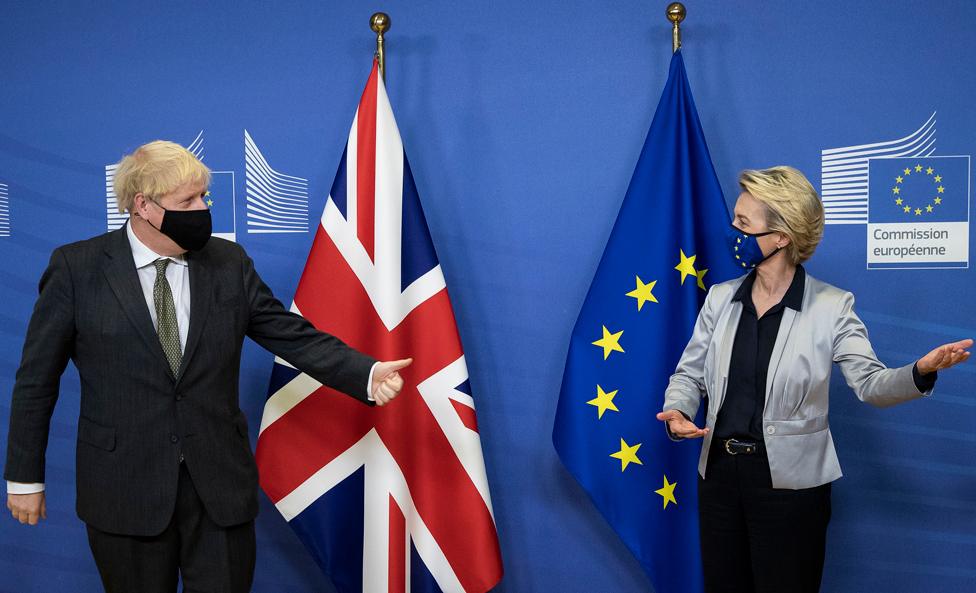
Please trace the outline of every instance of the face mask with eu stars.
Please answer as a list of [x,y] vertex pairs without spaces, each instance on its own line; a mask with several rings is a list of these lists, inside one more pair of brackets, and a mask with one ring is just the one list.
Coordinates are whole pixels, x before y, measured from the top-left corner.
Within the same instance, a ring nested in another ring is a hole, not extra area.
[[760,237],[775,233],[771,231],[759,233],[747,233],[737,228],[731,224],[726,234],[728,244],[737,265],[744,269],[752,269],[771,257],[783,248],[778,247],[767,255],[763,254],[757,240]]

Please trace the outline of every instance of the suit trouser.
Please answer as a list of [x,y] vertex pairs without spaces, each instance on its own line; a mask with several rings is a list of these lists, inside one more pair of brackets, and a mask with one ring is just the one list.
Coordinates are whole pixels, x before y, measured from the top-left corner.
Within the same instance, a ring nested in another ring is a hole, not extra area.
[[178,576],[182,578],[184,593],[248,593],[252,583],[255,561],[255,534],[253,521],[226,528],[214,524],[207,514],[185,466],[181,463],[176,505],[172,519],[164,531],[157,536],[145,537],[110,534],[88,526],[89,543],[104,586],[107,593],[173,593],[177,590]]
[[716,440],[710,452],[705,480],[699,477],[699,513],[702,557],[706,593],[815,593],[819,591],[824,563],[826,532],[831,513],[829,484],[807,489],[789,490],[772,488],[767,456],[764,449],[753,455],[729,455]]

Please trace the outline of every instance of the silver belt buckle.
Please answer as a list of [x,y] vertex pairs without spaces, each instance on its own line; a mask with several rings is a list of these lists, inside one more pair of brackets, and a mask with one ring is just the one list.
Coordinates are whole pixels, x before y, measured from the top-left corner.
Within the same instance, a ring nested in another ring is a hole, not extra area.
[[730,446],[733,442],[738,443],[737,439],[731,438],[733,439],[726,439],[724,442],[724,447],[727,452],[731,455],[737,455],[738,453],[731,450]]

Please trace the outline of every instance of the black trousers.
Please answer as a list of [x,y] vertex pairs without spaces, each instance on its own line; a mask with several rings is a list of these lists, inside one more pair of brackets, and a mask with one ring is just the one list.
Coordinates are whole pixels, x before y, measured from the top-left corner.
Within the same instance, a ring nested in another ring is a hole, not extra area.
[[247,593],[251,587],[255,563],[255,534],[253,521],[228,528],[218,526],[209,519],[185,466],[181,463],[176,506],[173,517],[165,530],[157,536],[143,537],[110,534],[88,526],[89,543],[104,586],[107,593],[176,593],[179,577],[183,577],[183,593]]
[[829,484],[808,489],[790,490],[772,488],[768,460],[764,449],[756,455],[729,455],[717,440],[710,452],[705,480],[699,477],[699,510],[701,545],[706,593],[815,593],[819,591],[824,563],[826,532],[831,513]]

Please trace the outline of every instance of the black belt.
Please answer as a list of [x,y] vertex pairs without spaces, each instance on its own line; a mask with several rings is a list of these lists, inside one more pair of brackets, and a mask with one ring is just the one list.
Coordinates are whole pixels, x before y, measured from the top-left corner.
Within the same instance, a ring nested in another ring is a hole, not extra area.
[[760,442],[741,440],[733,438],[719,440],[719,443],[722,449],[727,453],[731,455],[753,455],[761,452],[764,448],[764,444]]

